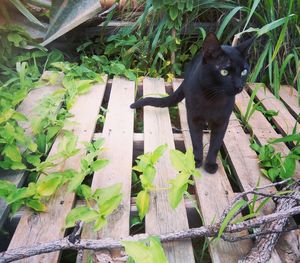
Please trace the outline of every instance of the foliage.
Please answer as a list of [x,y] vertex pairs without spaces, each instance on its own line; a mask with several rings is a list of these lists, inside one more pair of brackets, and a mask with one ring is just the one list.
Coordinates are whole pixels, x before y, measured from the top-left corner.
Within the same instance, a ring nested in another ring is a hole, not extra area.
[[155,177],[156,172],[155,165],[159,159],[164,153],[168,145],[164,144],[156,148],[153,152],[144,154],[137,157],[136,164],[132,169],[135,171],[142,173],[139,177],[141,182],[141,185],[143,190],[139,192],[136,199],[136,203],[139,213],[140,221],[144,218],[149,209],[150,201],[150,191],[154,189],[153,181]]
[[[135,21],[132,26],[121,28],[117,33],[106,38],[101,37],[94,42],[89,40],[81,45],[78,51],[82,51],[84,55],[100,55],[103,64],[107,64],[107,61],[112,61],[111,64],[121,64],[138,76],[143,76],[148,75],[152,77],[162,76],[170,79],[174,74],[181,75],[184,63],[192,56],[194,56],[201,46],[205,33],[203,28],[196,29],[197,38],[191,35],[192,32],[188,32],[186,36],[181,35],[182,28],[192,24],[199,19],[199,14],[203,14],[209,12],[209,8],[231,8],[233,5],[228,1],[206,1],[190,0],[188,1],[145,1],[143,12]],[[105,24],[108,24],[114,15],[109,15]]]
[[95,157],[99,155],[102,150],[103,140],[99,140],[92,143],[86,143],[86,149],[88,152],[85,157],[81,159],[81,165],[79,171],[72,169],[68,169],[64,171],[48,173],[49,170],[65,162],[69,158],[76,155],[80,150],[76,148],[77,142],[77,138],[69,131],[63,131],[63,134],[61,142],[58,146],[58,152],[55,154],[48,157],[45,161],[41,162],[38,156],[31,156],[27,158],[34,167],[30,170],[32,171],[46,175],[36,182],[32,182],[26,187],[18,188],[10,182],[1,180],[1,184],[0,197],[6,200],[7,203],[11,205],[12,209],[12,214],[16,212],[23,204],[37,211],[46,211],[46,206],[45,201],[56,192],[58,188],[67,183],[68,183],[68,191],[75,191],[81,184],[86,175],[102,168],[107,164],[107,160],[103,159],[94,160]]
[[[251,144],[251,148],[255,150],[258,154],[259,159],[260,163],[261,172],[268,178],[273,182],[279,179],[285,179],[292,178],[296,171],[297,160],[300,160],[300,134],[291,134],[293,135],[288,135],[282,138],[276,139],[272,141],[268,144],[261,146],[254,142]],[[276,151],[272,144],[281,142],[295,142],[294,146],[290,152],[284,157],[281,152]]]
[[191,175],[200,176],[200,172],[196,169],[195,164],[193,152],[190,147],[185,154],[177,150],[170,150],[170,157],[173,167],[177,170],[178,174],[176,178],[169,181],[171,185],[170,189],[168,194],[170,203],[172,208],[176,208],[182,199],[187,190],[189,184],[193,184],[193,181],[189,179]]
[[130,257],[131,258],[127,261],[129,262],[142,263],[154,263],[158,262],[162,263],[166,263],[168,262],[163,249],[160,242],[159,238],[155,237],[156,236],[152,236],[142,241],[123,241],[121,242],[124,247],[125,247],[125,251]]
[[122,195],[121,190],[122,184],[115,184],[111,186],[104,188],[98,188],[93,193],[89,186],[82,184],[80,187],[80,192],[86,201],[88,206],[82,206],[74,208],[70,211],[66,218],[66,228],[75,226],[76,221],[80,220],[87,223],[95,221],[94,226],[94,231],[100,230],[107,222],[107,216],[111,214],[119,205],[122,199]]

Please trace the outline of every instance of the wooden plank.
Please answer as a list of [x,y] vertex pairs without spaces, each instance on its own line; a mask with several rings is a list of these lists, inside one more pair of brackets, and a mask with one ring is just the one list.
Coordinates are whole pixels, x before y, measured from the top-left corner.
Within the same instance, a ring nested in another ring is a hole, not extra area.
[[[108,217],[108,224],[102,230],[97,233],[93,233],[91,227],[85,227],[83,235],[84,238],[99,238],[110,237],[116,239],[123,238],[129,236],[129,231],[131,184],[131,175],[132,163],[133,145],[134,111],[128,106],[134,102],[135,92],[135,82],[115,77],[113,80],[106,118],[102,135],[105,140],[105,151],[101,156],[109,160],[109,164],[99,171],[94,173],[92,184],[93,189],[106,187],[118,183],[122,183],[122,192],[123,194],[122,201],[118,209]],[[97,262],[98,259],[103,252],[93,254],[93,262]]]
[[[284,135],[291,134],[293,131],[294,127],[297,122],[294,117],[290,114],[288,110],[281,101],[276,98],[264,85],[264,84],[259,83],[256,83],[252,84],[248,84],[247,86],[252,92],[257,86],[259,87],[256,94],[257,99],[261,100],[261,105],[267,110],[273,110],[278,112],[278,116],[273,116],[272,118],[276,126]],[[300,132],[300,127],[298,124],[297,127],[297,132]]]
[[[279,90],[279,94],[281,98],[284,102],[291,113],[296,119],[298,115],[299,117],[300,111],[300,106],[298,102],[298,93],[296,89],[294,87],[286,85],[281,85]],[[298,121],[300,121],[299,118]]]
[[[249,123],[252,129],[253,134],[259,143],[262,145],[266,144],[270,138],[280,138],[281,136],[276,133],[272,126],[267,120],[261,112],[255,111],[249,120]],[[277,252],[278,252],[283,262],[294,262],[292,261],[286,261],[290,258],[292,258],[296,255],[299,255],[300,251],[299,249],[300,245],[300,230],[296,230],[282,235],[280,241],[276,247]],[[236,96],[236,105],[241,114],[244,116],[250,98],[247,92],[243,91],[243,92]],[[278,143],[273,145],[276,150],[282,152],[283,156],[284,155],[288,154],[290,150],[284,143]],[[300,173],[299,164],[297,163],[295,178],[300,178]],[[241,140],[239,135],[238,142],[234,149],[237,150],[237,145],[241,146]],[[261,177],[261,185],[263,185],[265,180],[264,177]],[[268,210],[272,208],[272,207],[266,209]],[[248,169],[251,170],[250,166]],[[246,167],[241,167],[244,169]],[[252,182],[254,183],[256,179]],[[233,150],[230,151],[233,152]]]
[[[261,174],[259,167],[259,161],[256,153],[249,147],[250,141],[250,136],[245,133],[242,128],[238,120],[234,114],[232,114],[230,120],[224,139],[224,146],[230,161],[238,180],[240,186],[243,191],[247,191],[251,190],[256,187],[259,181],[259,186],[267,185],[271,183],[268,179]],[[261,214],[269,214],[274,211],[275,205],[271,200],[266,206],[262,209]],[[272,257],[269,262],[282,262],[276,250],[272,252]],[[264,193],[268,194],[276,192],[275,186],[274,188],[269,188],[264,190]],[[257,201],[257,208],[259,204]]]
[[[189,229],[186,211],[183,200],[176,209],[172,209],[168,202],[168,198],[167,191],[152,191],[150,198],[150,208],[145,220],[146,226],[146,232],[150,234],[158,234],[171,232],[181,230],[185,230]],[[160,145],[167,143],[169,150],[175,148],[173,138],[169,113],[167,108],[162,108],[148,107],[144,107],[144,152],[150,152]],[[194,262],[193,248],[190,240],[170,242],[164,245],[166,255],[170,263],[179,262]],[[176,173],[171,164],[168,153],[165,153],[156,166],[157,173],[154,180],[154,183],[157,188],[163,188],[168,187],[168,180],[175,177]],[[143,83],[144,95],[158,93],[166,93],[163,79],[155,79],[145,78]]]
[[[8,249],[18,248],[17,247],[45,242],[58,239],[63,237],[65,232],[64,225],[66,216],[71,209],[75,199],[74,193],[68,193],[65,185],[54,194],[47,203],[48,210],[44,213],[36,213],[31,210],[27,209],[20,221]],[[74,135],[78,137],[78,148],[80,148],[80,153],[70,158],[63,163],[51,170],[51,172],[60,171],[71,168],[77,170],[80,168],[80,161],[85,154],[85,149],[82,142],[91,141],[96,124],[106,84],[106,77],[104,77],[104,84],[95,84],[89,93],[79,96],[70,111],[73,116],[63,129],[72,131]],[[55,252],[21,260],[22,263],[26,262],[30,263],[39,262],[56,262],[59,257],[59,252]],[[62,138],[61,136],[58,136],[48,156],[52,156],[57,152],[57,148]]]
[[[201,174],[201,178],[194,177],[196,193],[199,203],[200,208],[205,225],[210,224],[220,216],[233,198],[234,198],[234,194],[219,157],[217,160],[219,168],[215,174],[210,174],[200,167]],[[210,243],[209,248],[211,258],[214,263],[225,262],[236,262],[241,258],[247,254],[251,247],[252,243],[250,240],[234,243],[227,242],[220,240],[221,241]],[[178,104],[181,125],[185,142],[186,148],[192,147],[192,145],[186,115],[185,101],[183,101]],[[177,79],[173,81],[173,87],[175,91],[178,88],[182,81],[182,80]],[[209,141],[208,134],[204,134],[203,141],[203,145],[207,145]],[[207,147],[205,149],[207,152]]]
[[[28,121],[23,122],[19,122],[19,124],[24,130],[25,135],[30,137],[33,136],[31,128],[31,121],[39,114],[35,110],[35,108],[42,100],[56,91],[60,88],[63,88],[58,84],[56,85],[52,85],[42,86],[35,89],[31,91],[18,107],[17,111],[23,114],[27,117]],[[23,184],[26,176],[24,171],[4,170],[0,170],[0,179],[10,181],[8,182],[14,183],[17,187],[21,187]],[[0,229],[7,218],[9,211],[9,207],[3,199],[0,199]],[[24,152],[24,149],[21,149],[21,152]],[[46,71],[44,75],[48,74]]]
[[[260,111],[254,111],[253,115],[250,118],[248,122],[251,127],[253,134],[260,144],[263,145],[267,144],[270,139],[283,137],[276,133],[272,126]],[[236,106],[240,113],[240,114],[244,116],[249,102],[250,98],[245,90],[236,96]],[[284,155],[287,155],[290,151],[288,147],[283,143],[277,143],[273,145],[276,151],[280,152]],[[298,162],[297,164],[295,178],[300,178],[300,168]]]

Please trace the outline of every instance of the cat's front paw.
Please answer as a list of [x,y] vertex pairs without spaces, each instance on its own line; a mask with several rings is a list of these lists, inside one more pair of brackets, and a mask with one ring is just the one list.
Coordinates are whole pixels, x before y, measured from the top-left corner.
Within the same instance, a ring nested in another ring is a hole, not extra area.
[[214,173],[218,170],[218,164],[216,163],[205,163],[204,169],[209,173],[213,174]]
[[196,159],[195,157],[195,164],[196,168],[200,168],[202,165],[202,161],[203,163],[202,159],[200,160],[201,159]]

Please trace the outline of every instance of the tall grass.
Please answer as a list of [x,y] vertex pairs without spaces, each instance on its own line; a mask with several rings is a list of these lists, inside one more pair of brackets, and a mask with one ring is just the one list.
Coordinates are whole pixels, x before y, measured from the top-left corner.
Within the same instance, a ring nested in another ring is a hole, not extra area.
[[[263,82],[269,86],[278,98],[279,94],[280,84],[286,83],[296,87],[299,95],[299,106],[300,104],[300,83],[299,73],[300,35],[299,19],[300,11],[300,1],[288,0],[280,0],[276,1],[270,0],[252,0],[248,1],[240,1],[240,5],[230,12],[239,11],[239,16],[236,15],[229,19],[233,13],[228,13],[221,22],[220,28],[224,36],[232,35],[232,31],[238,31],[244,33],[255,32],[259,35],[267,35],[256,42],[254,51],[251,57],[252,67],[252,73],[249,79],[252,82],[258,81]],[[223,23],[226,23],[226,28],[222,29]],[[225,41],[229,39],[223,38]]]

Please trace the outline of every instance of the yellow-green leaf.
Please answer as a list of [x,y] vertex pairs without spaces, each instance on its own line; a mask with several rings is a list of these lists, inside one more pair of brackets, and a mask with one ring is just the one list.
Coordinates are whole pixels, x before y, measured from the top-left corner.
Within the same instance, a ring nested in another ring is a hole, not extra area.
[[148,191],[143,190],[138,193],[136,200],[136,204],[138,209],[140,220],[142,220],[145,216],[149,209],[150,203],[150,196],[148,192]]

